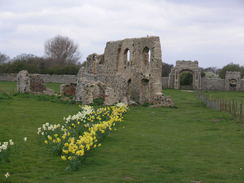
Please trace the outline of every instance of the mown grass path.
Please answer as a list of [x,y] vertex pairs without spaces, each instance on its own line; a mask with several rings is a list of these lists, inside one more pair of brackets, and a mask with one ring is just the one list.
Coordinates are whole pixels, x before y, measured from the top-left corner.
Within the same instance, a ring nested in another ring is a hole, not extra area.
[[[128,113],[126,114],[124,123],[114,132],[105,138],[101,147],[95,151],[91,152],[89,156],[79,170],[74,172],[70,172],[64,171],[65,167],[65,163],[51,153],[40,141],[36,134],[36,130],[43,122],[59,122],[65,116],[77,112],[78,106],[74,105],[54,103],[46,101],[39,101],[34,98],[13,97],[12,99],[6,99],[0,100],[0,141],[12,138],[16,144],[16,149],[11,156],[11,162],[6,164],[0,164],[0,177],[8,170],[11,174],[10,181],[16,183],[72,183],[115,183],[126,182],[149,183],[189,183],[194,180],[200,180],[206,183],[244,183],[244,127],[232,119],[230,115],[205,108],[198,100],[193,93],[183,91],[165,90],[166,94],[171,95],[176,102],[177,108],[165,108],[131,107]],[[23,138],[28,136],[28,141],[24,143]]]

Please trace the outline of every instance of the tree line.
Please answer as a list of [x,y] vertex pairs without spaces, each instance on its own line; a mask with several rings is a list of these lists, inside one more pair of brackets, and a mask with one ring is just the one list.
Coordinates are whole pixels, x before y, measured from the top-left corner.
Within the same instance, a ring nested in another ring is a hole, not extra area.
[[81,56],[78,49],[78,45],[71,39],[67,37],[58,35],[53,38],[49,39],[44,46],[44,51],[45,53],[43,57],[36,56],[32,54],[22,54],[15,57],[11,59],[10,57],[0,52],[0,73],[17,73],[22,70],[26,70],[31,73],[50,74],[77,74],[79,70],[80,66],[79,60]]

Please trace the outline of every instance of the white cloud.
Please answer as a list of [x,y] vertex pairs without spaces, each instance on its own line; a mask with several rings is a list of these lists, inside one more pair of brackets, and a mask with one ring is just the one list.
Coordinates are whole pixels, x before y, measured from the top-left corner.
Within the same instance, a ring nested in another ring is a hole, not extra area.
[[83,59],[89,54],[94,52],[103,53],[106,41],[121,39],[129,37],[140,37],[148,35],[157,35],[161,37],[163,56],[164,62],[173,63],[178,59],[190,59],[199,60],[202,66],[221,66],[229,62],[234,61],[244,64],[244,56],[242,53],[244,45],[244,10],[243,6],[237,6],[237,2],[223,6],[213,6],[205,2],[205,4],[187,3],[180,3],[176,0],[172,1],[160,0],[132,0],[128,1],[122,0],[85,0],[81,1],[77,0],[72,1],[64,0],[44,0],[40,1],[36,0],[26,0],[20,1],[14,0],[4,1],[0,0],[0,51],[10,55],[12,57],[23,52],[42,55],[45,41],[50,38],[58,34],[68,36],[80,45],[80,49],[84,56]]

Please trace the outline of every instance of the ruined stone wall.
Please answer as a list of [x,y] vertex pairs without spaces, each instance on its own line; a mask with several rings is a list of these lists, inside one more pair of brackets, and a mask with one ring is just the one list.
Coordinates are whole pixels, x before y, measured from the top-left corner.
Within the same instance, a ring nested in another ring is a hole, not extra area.
[[99,81],[103,82],[109,87],[113,88],[118,96],[120,102],[125,96],[131,100],[141,104],[146,103],[150,103],[152,99],[156,96],[162,96],[161,88],[162,90],[161,73],[162,64],[161,55],[161,49],[159,37],[146,37],[144,38],[126,39],[118,41],[112,41],[107,43],[105,49],[104,54],[102,55],[93,54],[88,56],[85,67],[81,69],[78,75],[78,83],[82,84],[82,80]]
[[40,94],[54,95],[54,91],[51,89],[45,87],[43,79],[42,79],[39,74],[30,74],[27,72],[29,71],[23,70],[18,73],[16,78],[17,84],[17,92],[21,93],[25,93]]
[[224,79],[216,78],[202,78],[201,87],[202,90],[217,90],[221,91],[225,90],[225,81]]
[[230,91],[228,90],[239,91],[241,87],[241,73],[239,72],[233,71],[235,72],[231,71],[227,71],[225,75],[225,90]]
[[[55,75],[43,74],[39,74],[42,79],[43,79],[45,83],[49,82],[54,83],[76,83],[77,76],[75,75]],[[0,73],[0,81],[16,81],[17,74],[15,73]]]

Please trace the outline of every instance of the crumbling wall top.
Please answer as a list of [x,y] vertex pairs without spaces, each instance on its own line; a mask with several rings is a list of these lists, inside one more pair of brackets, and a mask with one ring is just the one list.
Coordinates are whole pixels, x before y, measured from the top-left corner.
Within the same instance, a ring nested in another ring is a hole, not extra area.
[[194,69],[198,69],[198,61],[176,61],[176,67],[179,68],[187,68]]

